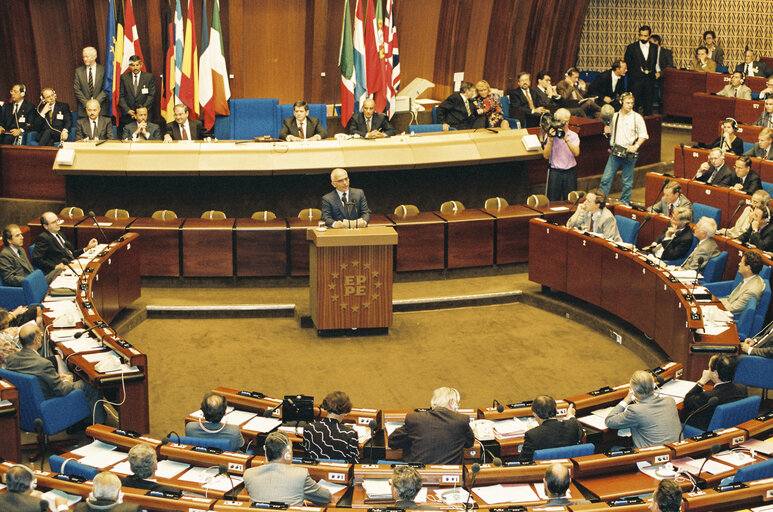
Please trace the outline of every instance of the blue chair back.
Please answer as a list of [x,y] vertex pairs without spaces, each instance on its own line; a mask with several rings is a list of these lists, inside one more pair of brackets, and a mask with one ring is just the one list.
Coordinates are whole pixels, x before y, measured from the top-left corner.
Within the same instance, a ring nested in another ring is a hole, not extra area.
[[36,304],[41,303],[47,292],[49,287],[45,277],[42,271],[37,269],[22,280],[22,288],[24,292],[25,300],[27,305]]
[[765,461],[752,464],[739,468],[736,473],[733,482],[748,482],[766,479],[772,477],[773,477],[773,458]]
[[509,100],[509,96],[505,93],[500,99],[500,103],[502,107],[504,117],[508,118],[509,116],[510,105]]
[[[409,125],[409,133],[425,133],[442,132],[443,130],[442,124],[421,124],[417,125]],[[451,131],[455,130],[455,128],[451,127],[448,129]]]
[[761,396],[755,395],[737,401],[720,405],[716,407],[713,415],[708,427],[708,431],[714,431],[738,425],[754,418],[758,415],[761,401]]
[[6,286],[2,283],[2,279],[0,279],[0,307],[10,311],[19,306],[26,305],[24,292],[22,288],[18,286]]
[[228,452],[231,448],[231,446],[229,439],[185,436],[177,436],[176,434],[169,437],[173,442],[200,447],[213,448],[217,448]]
[[764,280],[765,288],[758,302],[758,307],[756,308],[753,322],[749,332],[750,335],[754,335],[764,327],[767,314],[771,299],[771,288],[769,280]]
[[721,215],[721,210],[717,208],[699,203],[693,203],[693,222],[697,223],[700,218],[705,216],[711,218],[715,220],[718,227],[720,225]]
[[[278,104],[275,110],[275,127],[276,131],[274,137],[278,137],[279,131],[282,125],[284,119],[293,117],[293,104]],[[327,130],[327,106],[324,104],[308,104],[309,110],[309,116],[318,118],[323,127]]]
[[434,124],[438,124],[437,115],[437,106],[433,106],[432,111],[432,116],[433,122]]
[[743,142],[743,149],[744,153],[745,153],[753,149],[754,144],[750,142]]
[[275,122],[276,110],[278,99],[274,98],[247,98],[243,99],[231,99],[229,103],[230,115],[230,138],[238,140],[248,140],[258,136],[270,135],[275,138],[278,136],[278,128]]
[[728,71],[728,66],[724,66],[716,66],[716,72],[719,73],[727,73]]
[[[231,116],[226,116],[216,115],[215,120],[214,131],[213,129],[214,137],[218,140],[231,140]],[[230,110],[230,100],[229,102],[229,112]]]
[[673,265],[678,266],[682,264],[693,251],[697,245],[699,241],[696,237],[693,236],[692,243],[690,248],[684,257],[671,260],[664,260],[669,265]]
[[49,458],[49,463],[51,471],[55,473],[80,476],[88,480],[92,480],[99,472],[99,469],[81,463],[74,459],[66,459],[58,455],[51,455]]
[[638,237],[638,233],[640,225],[638,221],[619,215],[615,215],[616,223],[617,221],[618,230],[623,242],[635,245]]
[[599,71],[584,71],[580,72],[580,78],[588,84],[592,83],[595,79],[600,73]]
[[537,461],[542,460],[560,459],[584,456],[593,454],[595,450],[595,445],[591,443],[587,443],[583,444],[573,445],[568,446],[536,450],[533,452],[533,460]]
[[763,389],[773,389],[773,359],[751,355],[749,356],[744,356],[739,359],[734,378],[734,382]]
[[72,125],[69,131],[68,136],[68,142],[74,142],[75,140],[76,129],[78,117],[78,113],[77,108],[76,110],[71,112],[72,116]]
[[707,283],[715,282],[720,280],[724,272],[728,257],[728,251],[722,251],[719,255],[709,260],[705,265],[702,273],[703,277],[702,282]]
[[773,183],[762,181],[761,183],[763,190],[764,190],[770,194],[773,189]]
[[757,298],[751,297],[742,311],[740,317],[737,317],[736,322],[737,332],[741,341],[754,334],[754,332],[751,332],[753,325],[758,303]]

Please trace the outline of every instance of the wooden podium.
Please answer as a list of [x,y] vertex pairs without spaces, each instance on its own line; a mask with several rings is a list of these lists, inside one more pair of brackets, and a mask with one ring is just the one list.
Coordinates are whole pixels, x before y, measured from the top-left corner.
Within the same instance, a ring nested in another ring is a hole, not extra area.
[[388,328],[392,322],[393,245],[397,244],[397,232],[390,226],[372,226],[360,229],[329,229],[325,231],[308,230],[307,237],[310,242],[310,301],[312,321],[318,330],[365,328]]

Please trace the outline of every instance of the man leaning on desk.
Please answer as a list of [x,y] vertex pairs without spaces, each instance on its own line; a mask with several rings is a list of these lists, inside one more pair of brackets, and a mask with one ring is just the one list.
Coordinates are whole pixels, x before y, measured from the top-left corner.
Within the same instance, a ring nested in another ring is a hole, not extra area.
[[347,130],[350,135],[357,135],[368,138],[381,138],[395,135],[395,130],[391,125],[386,115],[375,112],[375,100],[368,98],[362,103],[362,112],[354,114],[347,125]]
[[331,172],[331,183],[335,189],[322,197],[322,219],[326,226],[333,228],[356,227],[361,228],[367,226],[370,219],[370,213],[364,193],[361,189],[350,188],[347,170],[338,167]]
[[81,255],[86,250],[96,247],[98,243],[95,237],[91,239],[85,249],[74,249],[60,231],[60,222],[58,216],[54,213],[49,211],[42,214],[40,220],[42,226],[44,230],[37,238],[35,242],[35,247],[32,254],[32,261],[35,266],[42,271],[47,274],[53,271],[60,263],[67,264]]
[[592,189],[587,193],[585,201],[579,204],[576,211],[568,220],[566,226],[570,228],[574,228],[593,233],[598,234],[607,239],[617,242],[621,242],[622,238],[620,237],[616,221],[610,210],[606,208],[606,195],[601,189]]

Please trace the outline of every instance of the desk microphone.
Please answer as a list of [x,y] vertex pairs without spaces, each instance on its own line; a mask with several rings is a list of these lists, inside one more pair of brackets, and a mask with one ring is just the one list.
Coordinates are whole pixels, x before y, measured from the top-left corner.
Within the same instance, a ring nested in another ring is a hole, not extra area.
[[[666,185],[670,182],[670,178],[666,177],[663,182],[662,186],[657,194],[654,202],[653,205],[657,203],[661,195],[664,190]],[[650,208],[652,207],[651,205]]]
[[173,434],[177,437],[177,441],[179,444],[180,435],[174,431],[170,431],[167,435],[162,438],[162,445],[165,445],[171,442],[171,437]]
[[572,205],[569,210],[571,212],[576,207],[580,200],[584,198],[585,196],[585,192],[581,191],[579,193],[578,191],[578,196]]
[[[371,437],[368,442],[370,443],[369,463],[372,463],[372,452],[374,447],[375,439],[375,433],[378,427],[378,425],[375,420],[370,420],[368,426],[371,431]],[[365,453],[365,449],[367,445],[369,443],[366,443],[366,446],[363,447],[363,453]]]
[[472,474],[472,478],[469,487],[470,491],[469,491],[467,500],[464,505],[464,509],[467,510],[471,508],[470,501],[472,494],[472,489],[474,485],[477,475],[480,470],[480,464],[474,462],[471,467]]
[[686,164],[684,148],[684,143],[680,143],[681,154],[682,158],[683,168],[683,176],[687,178],[686,169]]
[[223,475],[227,476],[229,480],[232,487],[229,491],[224,494],[224,497],[228,499],[235,499],[234,491],[236,487],[226,465],[221,463],[218,467],[218,476]]
[[492,407],[495,407],[497,411],[497,412],[502,413],[504,410],[504,408],[502,404],[496,399],[494,399],[492,403]]
[[[696,475],[699,479],[702,472],[703,468],[710,457],[714,455],[719,452],[720,452],[721,448],[720,444],[716,443],[713,443],[710,449],[710,455],[707,456],[701,466],[697,475]],[[718,397],[712,397],[712,399],[717,399],[718,402]]]
[[273,413],[277,410],[283,405],[284,401],[283,401],[279,403],[279,404],[272,408],[264,410],[263,417],[268,418],[272,417]]
[[95,329],[101,327],[101,325],[99,324],[95,324],[87,329],[76,333],[72,336],[76,339],[80,338],[81,337],[85,334],[89,333]]
[[699,282],[699,279],[700,273],[704,266],[704,256],[700,256],[697,261],[698,265],[696,269],[695,281],[694,282],[690,293],[693,294]]
[[[693,411],[685,420],[682,426],[679,437],[680,442],[683,438],[683,432],[688,421],[696,414],[705,410],[716,406],[719,402],[719,398],[715,396],[712,396],[707,403]],[[712,445],[712,453],[717,453],[713,451],[714,446],[720,447],[717,445]]]
[[737,206],[729,219],[729,221],[733,221],[732,220],[741,208],[746,202],[746,200],[744,199],[739,200],[739,201]]
[[[647,214],[642,222],[639,227],[639,232],[641,232],[641,228],[643,227],[651,220],[652,216],[649,214]],[[633,250],[635,253],[636,249],[636,245],[634,244],[633,244]]]
[[491,456],[491,460],[493,465],[496,467],[501,467],[502,465],[502,459],[496,456],[487,448],[481,444],[484,450],[484,463],[485,461],[485,455],[486,453]]
[[101,226],[97,220],[95,214],[93,210],[90,210],[88,213],[89,217],[91,217],[103,237],[109,246],[110,242],[101,227]]

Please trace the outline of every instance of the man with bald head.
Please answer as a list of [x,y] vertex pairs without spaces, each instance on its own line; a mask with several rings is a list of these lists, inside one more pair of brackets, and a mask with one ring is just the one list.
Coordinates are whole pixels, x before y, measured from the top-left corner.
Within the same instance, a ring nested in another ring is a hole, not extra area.
[[80,256],[86,250],[91,249],[97,246],[97,240],[93,237],[89,242],[85,249],[74,249],[61,232],[59,218],[55,213],[48,211],[41,215],[40,221],[44,231],[37,237],[32,255],[32,261],[35,266],[47,274],[51,272],[61,263],[66,264]]
[[375,138],[381,138],[394,135],[395,131],[389,122],[386,115],[375,112],[375,103],[373,99],[367,98],[362,105],[362,112],[354,114],[347,125],[347,130],[350,135],[358,135],[362,137]]
[[548,468],[543,479],[545,493],[548,497],[548,501],[543,506],[563,506],[590,503],[585,499],[571,500],[567,493],[570,487],[571,479],[569,469],[564,465],[560,463],[553,463]]
[[78,103],[78,117],[82,118],[86,117],[86,105],[89,100],[96,99],[100,107],[101,116],[108,116],[108,103],[109,99],[103,88],[105,72],[104,66],[96,63],[97,55],[97,50],[90,46],[83,49],[82,54],[84,65],[76,69],[74,81],[74,93]]
[[80,388],[85,394],[96,423],[104,423],[106,418],[104,407],[96,402],[102,398],[99,392],[87,383],[80,380],[74,383],[72,374],[59,374],[52,361],[41,356],[38,351],[42,346],[42,333],[39,327],[33,323],[27,323],[19,329],[19,341],[22,347],[19,351],[9,355],[6,359],[6,369],[8,370],[35,376],[38,380],[45,400],[66,395]]
[[[22,286],[22,280],[34,271],[24,247],[24,237],[19,226],[15,224],[9,224],[4,229],[2,235],[4,247],[0,253],[0,275],[3,285],[8,286]],[[51,271],[46,274],[46,280],[49,285],[66,267],[63,263],[58,263]]]
[[322,219],[329,228],[359,228],[367,226],[370,218],[370,212],[364,192],[360,189],[350,188],[348,174],[345,169],[338,168],[331,171],[331,184],[336,189],[322,197]]
[[92,99],[87,101],[86,106],[86,118],[79,118],[76,123],[76,141],[89,141],[114,140],[115,136],[112,123],[110,118],[105,116],[100,116],[100,106],[98,100]]

